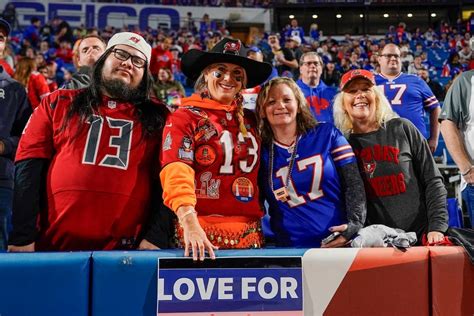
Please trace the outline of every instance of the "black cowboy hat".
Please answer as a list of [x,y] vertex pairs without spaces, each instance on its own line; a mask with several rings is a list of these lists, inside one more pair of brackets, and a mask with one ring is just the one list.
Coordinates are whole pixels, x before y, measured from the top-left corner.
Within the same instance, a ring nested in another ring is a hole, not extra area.
[[193,80],[197,79],[204,69],[208,66],[215,63],[231,63],[242,67],[246,71],[247,81],[247,89],[261,84],[267,80],[272,71],[272,67],[269,63],[256,61],[246,57],[247,55],[247,50],[239,40],[224,38],[215,45],[209,52],[204,52],[193,48],[183,55],[181,64],[183,73],[189,78]]
[[6,36],[8,36],[10,34],[11,30],[10,24],[5,20],[2,18],[0,18],[0,28],[3,28],[6,32]]

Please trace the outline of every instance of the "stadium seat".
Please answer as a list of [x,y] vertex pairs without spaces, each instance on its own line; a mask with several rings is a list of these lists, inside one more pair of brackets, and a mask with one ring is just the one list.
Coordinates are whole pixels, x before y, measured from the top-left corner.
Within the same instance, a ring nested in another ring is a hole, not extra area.
[[448,198],[447,201],[447,206],[449,221],[449,227],[455,227],[462,228],[463,226],[462,215],[462,211],[456,198]]

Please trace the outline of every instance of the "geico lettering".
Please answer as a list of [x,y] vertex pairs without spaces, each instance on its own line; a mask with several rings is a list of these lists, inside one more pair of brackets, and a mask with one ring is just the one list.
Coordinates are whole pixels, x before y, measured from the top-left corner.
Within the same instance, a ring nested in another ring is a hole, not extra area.
[[119,26],[118,24],[123,24],[125,20],[130,19],[130,24],[138,18],[138,24],[141,29],[145,29],[150,23],[152,17],[161,21],[169,22],[170,28],[176,29],[179,28],[180,19],[180,15],[178,11],[172,8],[162,7],[151,7],[136,5],[106,5],[98,3],[94,4],[58,3],[48,3],[46,4],[24,1],[13,2],[18,13],[20,25],[28,25],[31,18],[34,16],[39,18],[42,24],[56,16],[67,22],[73,26],[78,26],[83,24],[88,28],[96,26],[102,29],[107,25]]
[[[210,300],[213,293],[217,292],[217,300],[230,300],[234,299],[234,278],[211,278],[207,279],[201,278],[192,279],[188,278],[180,278],[175,281],[172,288],[172,293],[165,293],[165,279],[160,278],[158,281],[158,296],[161,301],[170,301],[174,299],[185,301],[192,299]],[[298,282],[295,278],[289,277],[282,277],[278,279],[270,277],[265,277],[257,281],[256,277],[242,277],[241,282],[241,300],[249,299],[251,293],[257,293],[260,298],[267,300],[275,299],[277,296],[281,299],[298,299],[296,291],[298,286]]]
[[374,189],[375,195],[379,197],[395,195],[406,192],[406,187],[403,173],[400,173],[396,175],[381,176],[369,179],[370,186]]

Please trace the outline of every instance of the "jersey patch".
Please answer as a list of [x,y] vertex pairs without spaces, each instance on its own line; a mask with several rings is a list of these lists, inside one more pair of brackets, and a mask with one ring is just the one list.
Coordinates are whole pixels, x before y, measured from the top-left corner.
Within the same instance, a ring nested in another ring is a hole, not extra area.
[[163,151],[167,151],[167,150],[171,149],[172,141],[171,134],[172,133],[168,132],[163,143],[162,149]]
[[214,125],[207,119],[201,119],[198,123],[194,138],[195,141],[198,141],[202,139],[206,141],[208,141],[212,136],[217,135],[217,131]]
[[193,144],[192,138],[188,136],[184,136],[182,140],[182,144],[178,151],[178,155],[179,159],[183,160],[192,161],[194,157],[194,154],[192,150],[192,142]]
[[254,196],[254,188],[252,183],[248,178],[242,177],[238,177],[240,178],[235,179],[232,185],[232,192],[237,200],[241,201],[242,202],[248,202],[252,200]]
[[204,166],[209,166],[213,164],[216,160],[217,155],[215,150],[212,146],[208,145],[201,145],[196,149],[195,154],[195,159],[198,164]]
[[199,178],[200,183],[199,186],[196,186],[196,198],[211,199],[219,199],[219,192],[221,180],[219,179],[213,179],[212,177],[212,173],[208,171],[207,172],[203,172]]

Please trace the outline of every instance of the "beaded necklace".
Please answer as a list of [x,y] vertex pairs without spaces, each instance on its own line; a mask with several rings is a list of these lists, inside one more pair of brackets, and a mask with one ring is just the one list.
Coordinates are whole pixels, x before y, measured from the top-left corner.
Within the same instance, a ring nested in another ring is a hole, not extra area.
[[297,149],[299,138],[297,137],[294,145],[292,149],[291,156],[289,164],[289,168],[286,179],[283,183],[284,186],[278,189],[274,190],[273,181],[273,173],[274,151],[274,143],[272,140],[269,156],[270,163],[269,164],[269,177],[268,179],[270,187],[273,192],[276,199],[282,202],[286,202],[289,198],[288,185],[291,178],[291,174],[293,169],[294,163],[296,157]]

